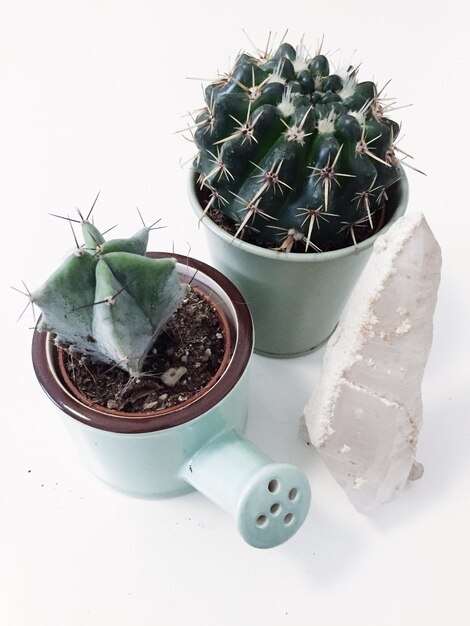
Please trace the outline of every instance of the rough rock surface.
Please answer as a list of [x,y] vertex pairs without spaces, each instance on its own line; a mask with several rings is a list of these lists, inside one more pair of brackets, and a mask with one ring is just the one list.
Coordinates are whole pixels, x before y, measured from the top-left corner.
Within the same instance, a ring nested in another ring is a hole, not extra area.
[[372,256],[352,296],[345,314],[328,344],[319,385],[304,412],[304,416],[310,439],[339,483],[358,510],[365,513],[377,505],[392,500],[409,480],[419,478],[423,467],[415,461],[416,447],[422,420],[421,381],[432,341],[432,321],[440,278],[441,258],[440,249],[423,215],[415,212],[402,217],[375,243]]

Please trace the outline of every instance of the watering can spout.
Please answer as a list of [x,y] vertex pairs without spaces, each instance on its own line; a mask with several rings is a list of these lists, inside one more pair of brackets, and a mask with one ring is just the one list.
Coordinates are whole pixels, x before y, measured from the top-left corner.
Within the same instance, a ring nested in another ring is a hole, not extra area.
[[304,473],[292,465],[273,462],[252,444],[233,430],[229,430],[220,434],[210,441],[187,462],[182,470],[182,478],[225,510],[235,516],[240,533],[247,543],[258,548],[268,548],[276,546],[286,541],[299,529],[306,517],[310,504],[310,486]]

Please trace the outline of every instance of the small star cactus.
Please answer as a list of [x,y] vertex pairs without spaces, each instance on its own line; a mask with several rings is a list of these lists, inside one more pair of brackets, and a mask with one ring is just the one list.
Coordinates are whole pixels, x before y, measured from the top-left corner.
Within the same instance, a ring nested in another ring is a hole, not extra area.
[[145,256],[150,231],[153,227],[143,227],[131,238],[106,241],[97,228],[87,219],[81,219],[81,227],[85,243],[84,247],[79,246],[38,290],[28,294],[31,303],[37,305],[43,311],[37,329],[54,333],[56,344],[67,346],[68,350],[85,354],[98,361],[113,363],[135,376],[141,374],[143,362],[158,335],[171,315],[179,306],[189,286],[180,284],[174,259],[152,259]]
[[344,71],[330,73],[330,63],[320,50],[311,58],[302,43],[297,49],[283,42],[274,53],[265,52],[256,57],[244,53],[239,55],[232,70],[205,88],[206,105],[196,118],[193,136],[199,151],[194,163],[204,211],[218,209],[233,226],[235,236],[260,245],[286,251],[322,252],[356,244],[376,231],[384,215],[389,189],[404,175],[395,141],[401,127],[385,115],[393,107],[381,99],[382,93],[372,81],[357,82],[358,68],[350,66]]

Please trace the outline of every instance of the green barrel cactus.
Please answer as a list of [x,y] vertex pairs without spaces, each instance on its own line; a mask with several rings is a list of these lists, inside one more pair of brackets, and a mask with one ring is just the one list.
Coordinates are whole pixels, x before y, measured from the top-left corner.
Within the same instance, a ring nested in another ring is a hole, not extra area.
[[217,209],[228,219],[236,236],[260,245],[286,251],[318,252],[336,249],[355,244],[371,235],[384,218],[388,190],[404,174],[395,144],[400,128],[398,124],[384,115],[392,105],[383,103],[376,85],[371,81],[358,82],[356,68],[350,67],[343,72],[331,73],[328,58],[320,53],[310,58],[301,44],[297,52],[289,43],[283,43],[274,54],[255,58],[245,53],[240,54],[231,72],[205,87],[206,106],[195,119],[194,139],[199,151],[194,163],[198,178],[202,205],[206,211]]
[[85,245],[76,249],[40,288],[29,295],[30,301],[41,309],[42,313],[37,330],[54,333],[57,344],[66,346],[71,351],[82,353],[102,362],[113,363],[137,377],[141,372],[144,359],[159,333],[185,296],[188,286],[180,284],[174,259],[152,259],[145,256],[150,231],[152,227],[143,227],[130,239],[116,239],[107,241],[92,223],[85,219],[81,223]]

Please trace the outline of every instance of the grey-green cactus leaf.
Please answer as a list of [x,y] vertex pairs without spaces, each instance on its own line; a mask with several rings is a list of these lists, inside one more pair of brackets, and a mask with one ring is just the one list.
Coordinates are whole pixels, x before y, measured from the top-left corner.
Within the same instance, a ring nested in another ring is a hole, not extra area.
[[94,310],[93,327],[94,336],[106,356],[134,375],[138,375],[141,370],[143,362],[156,337],[181,301],[186,291],[179,282],[174,260],[168,259],[152,259],[124,252],[112,252],[100,258],[96,268],[96,305]]
[[94,250],[105,242],[105,240],[103,236],[97,228],[90,221],[84,220],[81,225],[86,249],[90,250]]
[[103,243],[100,248],[101,253],[104,254],[112,252],[127,252],[139,255],[145,255],[149,238],[149,229],[145,227],[139,230],[134,236],[127,239],[122,238],[118,239],[109,240]]
[[95,290],[95,271],[97,260],[93,255],[79,251],[66,259],[60,268],[53,273],[46,283],[32,294],[32,301],[42,310],[42,316],[37,329],[56,333],[57,342],[70,344],[78,350],[87,353],[94,352],[93,343],[89,339],[92,335],[93,306]]

